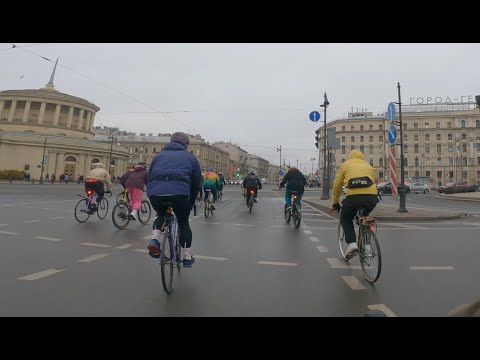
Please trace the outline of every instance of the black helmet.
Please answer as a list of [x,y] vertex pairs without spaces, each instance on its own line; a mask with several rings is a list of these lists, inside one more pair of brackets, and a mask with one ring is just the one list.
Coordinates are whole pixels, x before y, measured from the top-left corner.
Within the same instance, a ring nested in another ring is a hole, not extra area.
[[252,171],[250,171],[249,175],[255,175],[255,173],[252,169]]

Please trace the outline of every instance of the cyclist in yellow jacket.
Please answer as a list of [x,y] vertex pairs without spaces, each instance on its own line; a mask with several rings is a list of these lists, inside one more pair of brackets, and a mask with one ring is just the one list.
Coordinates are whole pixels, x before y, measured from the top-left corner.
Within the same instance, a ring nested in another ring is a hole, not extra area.
[[[358,251],[353,221],[359,209],[364,209],[364,217],[372,212],[378,202],[378,190],[375,183],[375,176],[373,167],[364,160],[364,156],[362,152],[358,150],[352,150],[349,155],[349,159],[341,165],[336,175],[333,190],[333,205],[331,210],[341,211],[340,222],[345,234],[345,240],[348,245],[345,256],[345,260],[352,258]],[[346,186],[346,196],[342,203],[341,207],[339,203],[342,186]]]

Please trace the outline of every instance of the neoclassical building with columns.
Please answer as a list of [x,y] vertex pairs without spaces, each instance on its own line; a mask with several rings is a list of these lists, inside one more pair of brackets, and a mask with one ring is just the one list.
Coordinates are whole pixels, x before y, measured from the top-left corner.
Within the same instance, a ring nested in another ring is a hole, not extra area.
[[107,144],[94,141],[94,134],[93,129],[95,114],[100,110],[98,106],[84,99],[63,93],[55,89],[53,82],[56,64],[50,80],[45,87],[40,89],[12,90],[0,91],[0,170],[23,170],[28,171],[33,179],[40,179],[42,171],[42,158],[44,162],[43,176],[55,174],[58,180],[59,174],[66,173],[76,179],[78,175],[87,175],[91,168],[92,163],[101,162],[107,166],[110,156],[112,161],[111,174],[120,175],[126,171],[128,159],[130,155],[126,149],[115,144]]

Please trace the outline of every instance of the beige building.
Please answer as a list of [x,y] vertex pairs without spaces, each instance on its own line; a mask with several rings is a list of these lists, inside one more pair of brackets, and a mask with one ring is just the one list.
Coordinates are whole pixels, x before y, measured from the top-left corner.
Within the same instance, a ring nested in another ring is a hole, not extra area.
[[[130,154],[128,166],[144,161],[148,167],[154,158],[170,141],[171,134],[164,134],[160,133],[157,135],[143,133],[139,134],[122,132],[115,128],[109,128],[107,132],[111,137],[115,137],[115,141]],[[229,165],[229,153],[204,141],[199,134],[194,135],[190,135],[190,143],[187,150],[196,156],[199,161],[202,171],[206,171],[210,167],[215,168],[216,172],[220,172],[227,173]],[[95,128],[95,132],[104,133],[103,135],[95,135],[95,141],[108,144],[112,141],[104,132],[105,129]]]
[[33,179],[40,179],[42,172],[42,158],[44,162],[43,176],[55,174],[58,180],[60,174],[66,173],[76,179],[78,175],[87,175],[91,168],[91,164],[95,162],[102,162],[106,165],[111,151],[119,169],[125,169],[129,153],[122,148],[115,146],[112,149],[108,146],[94,142],[93,126],[95,115],[100,109],[94,104],[81,98],[58,92],[53,85],[54,69],[50,81],[43,89],[9,90],[0,92],[0,170],[23,170],[28,171]]
[[[465,181],[471,183],[480,181],[480,108],[474,103],[469,103],[402,106],[402,115],[404,144],[405,170],[404,176],[406,181],[415,176],[428,176],[432,184],[443,184],[453,181]],[[388,130],[390,123],[385,114],[377,115],[371,113],[349,114],[348,118],[334,120],[327,124],[327,128],[335,127],[336,131],[336,137],[340,139],[340,149],[333,151],[334,173],[347,158],[351,149],[358,149],[365,153],[365,160],[375,167],[377,177],[380,181],[389,180],[389,171],[390,145],[388,139]],[[318,129],[319,159],[319,170],[323,174],[323,126]],[[400,181],[400,130],[397,125],[396,155],[397,173],[397,180]],[[397,108],[395,121],[399,121]]]
[[278,173],[280,168],[278,165],[273,165],[269,163],[267,169],[267,180],[269,183],[273,183],[277,181],[278,181],[279,175]]
[[260,157],[253,155],[250,154],[248,160],[247,159],[248,170],[251,171],[253,170],[257,175],[260,179],[266,179],[268,176],[268,169],[269,161]]
[[230,164],[227,173],[227,179],[235,179],[237,172],[240,172],[240,178],[244,178],[247,174],[248,170],[248,164],[247,164],[250,154],[239,146],[228,142],[216,142],[212,145],[225,151],[229,154]]

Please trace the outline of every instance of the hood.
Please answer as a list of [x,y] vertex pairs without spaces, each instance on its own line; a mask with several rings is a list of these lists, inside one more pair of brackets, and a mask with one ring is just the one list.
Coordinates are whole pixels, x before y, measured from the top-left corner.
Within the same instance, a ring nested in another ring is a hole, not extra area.
[[92,164],[92,168],[101,168],[105,169],[105,165],[102,163],[99,162],[97,163]]
[[178,142],[169,142],[164,148],[164,150],[186,150],[186,146]]
[[349,155],[349,159],[357,159],[364,160],[364,154],[359,150],[352,150]]
[[143,171],[141,170],[146,170],[146,166],[144,165],[137,164],[136,166],[135,164],[134,171],[136,172]]

